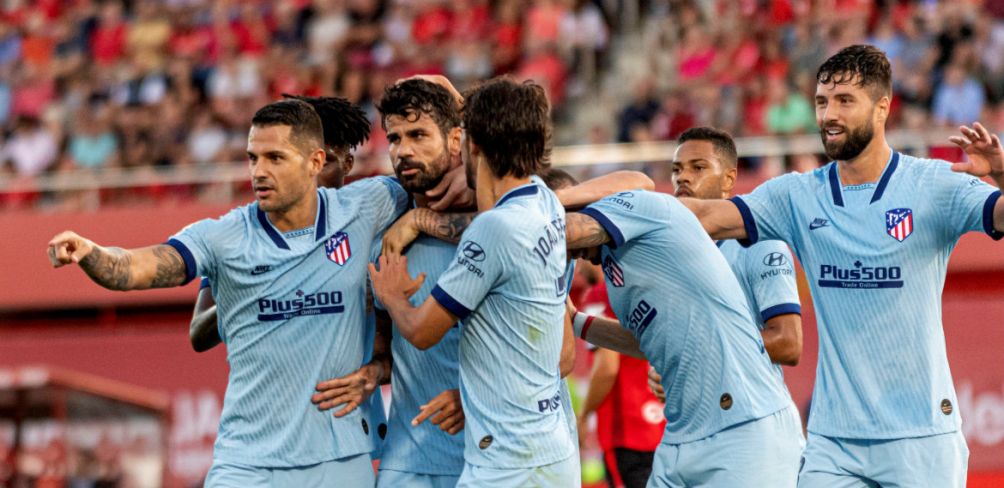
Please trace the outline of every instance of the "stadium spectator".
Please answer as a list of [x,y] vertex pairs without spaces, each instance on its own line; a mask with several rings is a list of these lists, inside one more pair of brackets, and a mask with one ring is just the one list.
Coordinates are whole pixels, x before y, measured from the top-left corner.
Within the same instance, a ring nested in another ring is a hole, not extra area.
[[944,83],[935,91],[933,102],[933,113],[936,123],[943,125],[952,125],[967,124],[979,119],[985,102],[985,93],[983,87],[967,73],[965,68],[954,62],[945,69]]
[[18,175],[29,176],[35,176],[52,166],[58,155],[58,148],[55,135],[37,119],[29,117],[21,117],[13,133],[3,148],[1,160],[9,160]]

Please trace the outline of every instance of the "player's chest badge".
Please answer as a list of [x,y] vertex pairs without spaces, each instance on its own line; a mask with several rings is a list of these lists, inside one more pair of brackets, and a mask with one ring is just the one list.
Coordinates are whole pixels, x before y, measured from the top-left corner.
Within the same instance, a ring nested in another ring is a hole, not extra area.
[[886,226],[886,233],[898,241],[902,242],[911,235],[914,229],[913,213],[912,209],[903,208],[887,210],[885,214]]
[[325,245],[325,254],[329,260],[341,266],[345,264],[351,257],[351,250],[348,233],[343,232],[338,232],[326,240]]
[[617,287],[622,287],[625,285],[624,274],[622,269],[615,259],[611,256],[607,254],[602,263],[602,270],[612,286]]

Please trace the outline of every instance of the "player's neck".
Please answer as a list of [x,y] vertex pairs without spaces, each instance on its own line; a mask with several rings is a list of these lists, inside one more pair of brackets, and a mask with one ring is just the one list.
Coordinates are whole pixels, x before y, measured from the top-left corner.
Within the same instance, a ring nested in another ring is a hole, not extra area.
[[885,138],[876,134],[867,147],[855,158],[850,160],[837,162],[838,166],[841,185],[846,186],[877,182],[880,178],[891,155],[892,151],[886,142]]
[[267,215],[271,224],[279,231],[283,233],[306,228],[315,224],[317,214],[318,198],[316,191],[310,191],[300,202],[288,209],[281,212],[268,212]]
[[513,189],[531,183],[530,177],[518,178],[507,176],[502,178],[489,178],[484,186],[480,178],[477,193],[478,207],[479,211],[484,211],[495,207],[495,205],[501,197]]

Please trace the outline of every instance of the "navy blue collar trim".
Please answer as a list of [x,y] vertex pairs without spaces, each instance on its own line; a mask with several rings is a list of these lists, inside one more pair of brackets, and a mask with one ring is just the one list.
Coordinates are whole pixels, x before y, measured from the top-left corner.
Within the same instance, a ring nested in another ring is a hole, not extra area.
[[499,199],[495,206],[499,207],[512,198],[537,194],[539,189],[536,183],[531,183],[511,190]]
[[837,206],[844,207],[839,177],[837,173],[838,162],[833,162],[829,171],[829,179],[832,197],[834,204]]
[[897,169],[899,158],[899,152],[893,151],[891,158],[882,176],[879,181],[878,185],[874,192],[870,203],[873,203],[881,199],[894,171]]
[[262,227],[273,242],[278,248],[289,250],[290,248],[283,238],[268,220],[266,213],[258,206],[256,206],[257,216]]
[[[870,203],[873,203],[881,199],[888,184],[893,174],[897,170],[900,155],[897,151],[893,151],[873,194]],[[834,204],[838,206],[844,206],[843,202],[841,185],[838,173],[838,163],[834,161],[829,171],[829,181]]]
[[[289,250],[290,248],[281,235],[269,221],[266,214],[260,207],[256,205],[256,209],[257,217],[262,227],[277,247],[284,249]],[[315,223],[315,241],[319,241],[326,236],[326,199],[322,191],[318,190],[318,212],[317,219]]]
[[326,198],[323,191],[318,190],[318,214],[315,226],[315,241],[319,241],[326,236],[326,222],[327,218],[326,207]]
[[724,242],[724,240],[719,240],[715,241],[716,246],[720,248]]

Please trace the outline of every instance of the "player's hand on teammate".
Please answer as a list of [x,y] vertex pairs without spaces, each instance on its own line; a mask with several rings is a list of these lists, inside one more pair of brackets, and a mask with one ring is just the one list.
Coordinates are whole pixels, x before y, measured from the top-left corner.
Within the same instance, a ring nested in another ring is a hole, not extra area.
[[64,231],[53,238],[48,244],[47,252],[50,262],[55,269],[65,265],[73,263],[78,263],[94,250],[95,244],[91,241],[82,237],[71,231]]
[[661,383],[662,376],[656,372],[655,368],[650,366],[648,373],[648,385],[650,389],[661,403],[666,403],[666,395]]
[[981,123],[975,122],[972,127],[961,126],[959,130],[962,135],[949,137],[950,141],[964,150],[967,156],[967,161],[952,164],[952,170],[958,172],[964,172],[977,177],[981,177],[989,175],[995,178],[1004,177],[1004,149],[998,136],[989,132]]
[[315,388],[317,392],[312,396],[311,400],[321,411],[329,410],[344,404],[344,407],[334,412],[334,417],[342,417],[350,413],[363,403],[368,400],[379,384],[380,366],[372,364],[366,364],[354,372],[342,377],[318,383]]
[[426,192],[425,196],[430,199],[429,208],[435,211],[443,211],[449,209],[467,209],[476,206],[476,193],[467,185],[467,177],[464,166],[460,165],[447,172],[439,184]]
[[386,230],[382,238],[382,249],[381,253],[384,255],[399,256],[403,254],[405,248],[413,242],[419,236],[420,231],[415,218],[419,209],[413,209],[403,215]]
[[397,298],[407,299],[416,292],[424,282],[426,274],[421,272],[417,278],[412,279],[408,273],[406,256],[398,255],[382,255],[379,259],[379,269],[372,263],[368,264],[372,288],[377,298],[385,304]]
[[420,408],[420,412],[411,422],[411,426],[417,426],[427,419],[433,424],[449,434],[454,435],[464,429],[465,419],[459,389],[445,390]]

